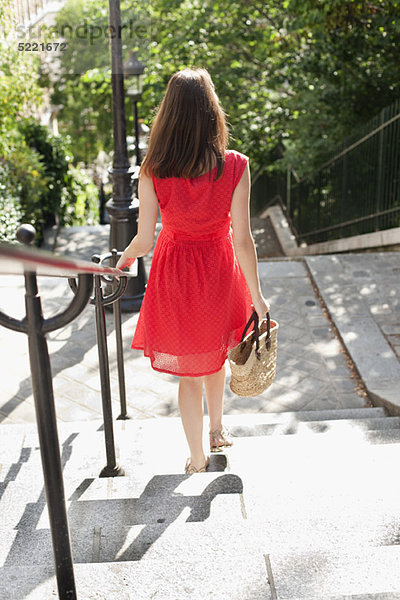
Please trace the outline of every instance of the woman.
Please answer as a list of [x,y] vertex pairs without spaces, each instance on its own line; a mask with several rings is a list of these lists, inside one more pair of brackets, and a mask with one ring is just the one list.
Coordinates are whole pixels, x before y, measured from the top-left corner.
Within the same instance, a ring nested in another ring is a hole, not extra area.
[[228,134],[225,115],[214,89],[209,73],[203,69],[184,69],[171,77],[151,130],[148,150],[140,171],[138,193],[140,202],[138,232],[120,258],[116,267],[123,268],[152,249],[159,206],[163,225],[154,252],[146,290],[131,348],[142,349],[150,359],[153,369],[180,376],[178,399],[181,417],[190,452],[185,468],[187,474],[205,472],[209,461],[203,449],[203,412],[202,391],[204,382],[210,425],[210,451],[218,451],[233,444],[222,423],[225,365],[228,352],[239,342],[244,327],[254,308],[261,319],[270,308],[262,294],[257,271],[257,257],[251,232],[249,212],[250,178],[248,157],[236,151],[227,150]]

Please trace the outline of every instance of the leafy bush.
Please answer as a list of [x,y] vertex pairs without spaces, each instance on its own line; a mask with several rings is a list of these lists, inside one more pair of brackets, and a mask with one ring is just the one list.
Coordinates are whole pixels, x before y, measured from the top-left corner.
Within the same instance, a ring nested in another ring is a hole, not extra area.
[[24,137],[26,144],[35,151],[43,167],[43,173],[46,184],[37,194],[24,196],[23,205],[29,214],[32,209],[36,212],[35,216],[40,218],[41,228],[55,224],[56,218],[60,211],[62,192],[67,182],[68,169],[71,158],[68,154],[68,145],[62,138],[52,135],[47,127],[43,126],[32,118],[20,120],[18,127]]
[[67,177],[67,184],[64,188],[62,193],[61,210],[59,214],[61,224],[66,225],[92,225],[99,222],[99,201],[98,190],[96,186],[87,174],[82,170],[70,165]]
[[27,145],[22,135],[18,141],[20,143],[7,155],[8,188],[11,196],[14,200],[14,203],[20,206],[21,214],[21,223],[30,223],[36,228],[37,234],[37,243],[40,244],[43,238],[43,233],[46,222],[46,216],[43,206],[42,199],[48,192],[48,186],[50,183],[50,178],[46,176],[45,169],[38,152]]
[[70,137],[54,136],[31,115],[40,111],[44,96],[40,80],[41,59],[38,53],[18,52],[16,44],[7,39],[7,35],[15,27],[15,5],[7,0],[0,0],[0,29],[2,36],[0,49],[0,239],[15,241],[16,230],[21,223],[30,223],[37,229],[36,244],[41,244],[45,227],[59,220],[60,224],[81,224],[95,222],[98,212],[96,201],[97,190],[87,175],[73,166],[73,157],[70,150],[71,142]]
[[[56,223],[60,225],[76,225],[93,224],[99,221],[99,203],[97,187],[86,173],[73,165],[69,150],[69,140],[58,136],[53,136],[45,126],[41,125],[33,118],[23,118],[17,124],[19,135],[15,134],[13,141],[14,147],[3,161],[3,170],[0,174],[0,215],[2,216],[0,234],[3,239],[14,240],[16,228],[22,223],[31,223],[36,229],[37,233],[36,244],[42,245],[45,228]],[[4,206],[10,207],[5,211]]]
[[16,233],[17,229],[21,223],[23,215],[19,199],[14,193],[18,190],[12,190],[10,184],[10,174],[7,165],[0,161],[0,240],[14,241],[16,238]]

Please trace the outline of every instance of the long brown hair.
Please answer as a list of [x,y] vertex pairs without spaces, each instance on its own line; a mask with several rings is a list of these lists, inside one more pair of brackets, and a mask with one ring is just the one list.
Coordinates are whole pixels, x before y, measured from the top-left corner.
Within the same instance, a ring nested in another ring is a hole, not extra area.
[[207,171],[211,179],[211,168],[217,166],[216,180],[222,175],[225,159],[225,151],[228,141],[228,132],[225,114],[214,90],[214,85],[207,70],[200,68],[178,71],[170,78],[165,95],[161,103],[151,129],[148,149],[140,171],[149,176],[153,174],[156,178],[173,177],[194,178]]

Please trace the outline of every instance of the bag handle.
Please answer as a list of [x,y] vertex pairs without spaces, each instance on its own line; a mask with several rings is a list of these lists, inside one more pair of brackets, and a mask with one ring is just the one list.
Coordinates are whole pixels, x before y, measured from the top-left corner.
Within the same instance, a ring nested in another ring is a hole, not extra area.
[[254,310],[247,323],[243,331],[242,335],[241,342],[243,342],[249,328],[253,321],[255,322],[255,328],[257,327],[258,329],[258,322],[259,320],[257,312]]
[[[247,323],[243,331],[241,341],[241,351],[243,351],[245,344],[244,339],[251,324],[254,322],[253,340],[252,341],[256,340],[256,355],[259,360],[261,359],[259,348],[259,318],[257,312],[254,310]],[[266,346],[267,350],[270,350],[271,342],[271,336],[270,331],[271,323],[269,310],[266,314],[267,318],[267,325]]]
[[270,313],[269,310],[266,314],[267,316],[267,328],[266,343],[266,347],[269,352],[271,345],[271,335],[270,331],[271,327]]

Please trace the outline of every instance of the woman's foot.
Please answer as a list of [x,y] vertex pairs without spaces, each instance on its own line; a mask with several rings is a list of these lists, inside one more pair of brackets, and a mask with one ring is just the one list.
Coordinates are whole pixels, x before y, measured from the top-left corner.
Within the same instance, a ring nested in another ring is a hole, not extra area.
[[201,462],[199,467],[195,467],[195,463],[193,464],[191,463],[191,459],[189,458],[187,459],[185,467],[185,473],[189,475],[196,473],[201,473],[206,472],[206,470],[209,464],[209,458],[208,456],[202,464]]
[[233,441],[229,432],[224,426],[220,427],[222,428],[211,431],[209,435],[210,439],[210,452],[220,452],[223,448],[233,446]]

